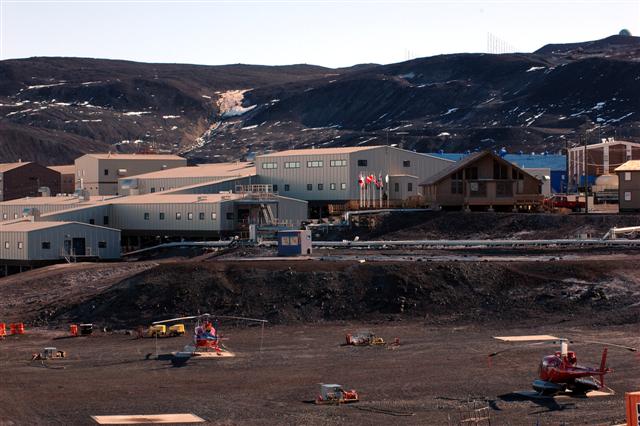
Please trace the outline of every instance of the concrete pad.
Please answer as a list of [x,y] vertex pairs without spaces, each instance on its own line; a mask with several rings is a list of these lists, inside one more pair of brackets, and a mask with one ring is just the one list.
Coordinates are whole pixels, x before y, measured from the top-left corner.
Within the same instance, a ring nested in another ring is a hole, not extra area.
[[227,351],[223,351],[220,353],[213,351],[211,352],[195,352],[193,353],[193,357],[204,358],[225,358],[236,357],[235,353]]
[[510,342],[518,342],[535,341],[556,340],[560,340],[560,338],[550,335],[524,335],[520,336],[495,336],[494,339]]
[[186,414],[163,414],[141,415],[119,415],[97,416],[91,416],[94,421],[99,424],[110,425],[135,424],[164,424],[187,423],[204,423],[205,420],[193,414],[188,413]]

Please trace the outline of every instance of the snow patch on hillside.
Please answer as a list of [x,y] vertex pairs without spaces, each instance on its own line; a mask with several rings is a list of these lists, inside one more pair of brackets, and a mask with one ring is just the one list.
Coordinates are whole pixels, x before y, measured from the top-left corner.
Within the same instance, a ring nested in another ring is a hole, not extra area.
[[223,92],[219,94],[219,98],[216,102],[222,118],[236,117],[242,115],[256,107],[258,105],[253,105],[246,107],[243,106],[244,94],[251,89],[247,89],[243,90],[232,90]]

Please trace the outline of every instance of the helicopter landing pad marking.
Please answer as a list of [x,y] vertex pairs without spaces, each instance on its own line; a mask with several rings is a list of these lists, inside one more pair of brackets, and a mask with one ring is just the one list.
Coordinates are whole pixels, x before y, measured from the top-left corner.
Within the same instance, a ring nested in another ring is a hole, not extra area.
[[525,335],[521,336],[495,336],[494,338],[498,340],[510,342],[538,341],[553,340],[560,340],[559,338],[551,335]]
[[124,424],[164,424],[187,423],[204,423],[205,420],[193,414],[188,413],[186,414],[163,414],[141,415],[118,415],[96,416],[91,416],[94,421],[99,424],[109,425]]
[[236,357],[235,353],[226,351],[223,351],[219,353],[213,351],[211,352],[196,352],[192,355],[195,357],[202,358],[223,358]]

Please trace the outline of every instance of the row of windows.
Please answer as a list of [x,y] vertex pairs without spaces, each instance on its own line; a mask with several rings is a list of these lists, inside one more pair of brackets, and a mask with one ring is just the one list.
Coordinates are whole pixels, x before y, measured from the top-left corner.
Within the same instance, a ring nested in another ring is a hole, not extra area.
[[[43,241],[41,244],[42,249],[48,250],[51,249],[51,243],[47,241]],[[107,246],[107,242],[105,241],[99,241],[98,244],[98,248],[106,248]],[[6,240],[4,245],[5,249],[10,249],[10,242]],[[23,242],[17,242],[17,248],[19,249],[23,249]]]
[[[5,213],[4,212],[2,216],[3,220],[7,220],[8,219],[8,215],[9,214]],[[16,213],[14,213],[13,218],[16,219],[18,218],[18,214]]]
[[[413,183],[408,181],[407,186],[407,192],[413,192]],[[329,190],[337,190],[337,184],[335,183],[329,183]],[[394,185],[394,192],[400,192],[400,185],[397,181]],[[324,184],[318,182],[317,186],[317,190],[321,191],[324,190]],[[347,183],[340,183],[340,190],[347,190]],[[313,191],[313,184],[307,184],[305,188],[309,191]],[[285,183],[284,187],[284,191],[286,192],[290,191],[290,185]],[[273,185],[273,191],[278,191],[278,185]]]
[[[337,187],[336,183],[330,183],[329,188],[331,190],[335,190],[338,188]],[[324,184],[320,183],[317,184],[317,189],[320,191],[324,190]],[[346,183],[341,183],[340,186],[340,190],[346,190],[347,188]],[[313,184],[307,184],[306,187],[308,191],[312,191],[313,189]],[[289,191],[289,185],[285,185],[285,191]]]
[[[176,212],[175,217],[176,220],[182,220],[182,212]],[[194,216],[193,212],[187,212],[187,220],[193,220]],[[206,216],[204,212],[199,212],[198,216],[199,220],[205,220],[205,216]],[[166,216],[164,212],[159,212],[159,220],[165,220]],[[145,212],[143,216],[145,220],[150,220],[150,212]],[[210,215],[211,220],[217,220],[217,213],[213,212]]]
[[[337,160],[330,160],[329,164],[331,168],[332,167],[347,167],[347,159],[339,159]],[[307,168],[319,168],[324,166],[323,160],[315,160],[311,161],[307,161]],[[277,169],[279,165],[275,162],[266,162],[262,164],[262,169]],[[300,162],[284,162],[284,169],[300,168]],[[361,159],[357,161],[357,167],[368,167],[368,160]],[[404,160],[402,163],[404,167],[411,167],[411,160]]]

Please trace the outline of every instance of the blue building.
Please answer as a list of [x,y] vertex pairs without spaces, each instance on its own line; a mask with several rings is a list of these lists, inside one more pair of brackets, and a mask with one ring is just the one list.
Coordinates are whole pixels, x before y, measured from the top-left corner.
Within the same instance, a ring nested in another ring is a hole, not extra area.
[[[567,191],[566,155],[523,154],[507,154],[502,157],[521,168],[550,168],[551,188],[552,193],[563,193]],[[454,161],[458,161],[465,157],[468,153],[430,153],[430,155]]]

